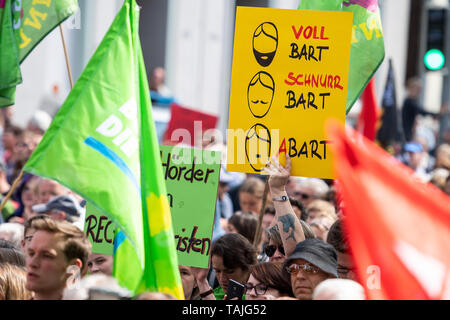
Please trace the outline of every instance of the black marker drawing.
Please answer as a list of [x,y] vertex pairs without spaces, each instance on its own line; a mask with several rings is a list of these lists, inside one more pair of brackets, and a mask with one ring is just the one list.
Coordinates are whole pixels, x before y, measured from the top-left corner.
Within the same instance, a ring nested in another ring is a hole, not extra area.
[[271,138],[269,129],[265,126],[259,123],[257,123],[249,129],[246,136],[245,145],[245,150],[247,159],[251,167],[257,172],[261,172],[266,165],[270,158],[271,146]]
[[269,22],[264,22],[258,26],[254,32],[252,42],[253,49],[254,55],[257,61],[261,66],[266,67],[270,65],[276,53],[277,48],[278,44],[278,32],[276,27],[273,23]]
[[275,84],[273,79],[271,75],[264,71],[260,71],[252,78],[250,82],[248,87],[247,94],[248,105],[250,110],[254,117],[261,118],[265,116],[268,112],[271,106],[275,90]]

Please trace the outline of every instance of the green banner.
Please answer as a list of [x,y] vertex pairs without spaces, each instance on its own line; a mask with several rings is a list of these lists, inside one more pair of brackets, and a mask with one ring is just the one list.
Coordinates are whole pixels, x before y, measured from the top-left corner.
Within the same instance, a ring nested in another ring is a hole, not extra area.
[[19,59],[19,52],[16,43],[13,25],[13,18],[12,14],[11,1],[0,0],[0,107],[12,105],[14,103],[15,93],[15,86],[22,82]]
[[45,36],[66,19],[78,10],[78,4],[77,0],[30,0],[26,1],[12,0],[0,0],[0,24],[1,28],[0,33],[0,107],[8,106],[14,104],[15,96],[15,86],[23,81],[22,80],[19,66],[34,48]]
[[179,265],[209,268],[209,255],[212,243],[212,236],[219,178],[221,153],[217,151],[212,151],[189,148],[184,148],[165,146],[160,146],[163,170],[173,222],[174,231]]
[[113,255],[113,244],[115,232],[115,225],[111,219],[106,215],[104,214],[94,206],[88,203],[87,202],[84,227],[84,231],[92,245],[91,253]]
[[114,239],[114,275],[120,284],[137,294],[146,291],[166,292],[183,299],[183,291],[179,272],[170,212],[162,169],[156,133],[152,116],[149,90],[138,32],[139,9],[134,0],[126,0],[105,36],[39,144],[24,167],[25,171],[56,180],[80,195],[113,221],[120,230]]
[[348,82],[349,80],[346,108],[346,112],[348,113],[382,62],[385,56],[384,41],[381,22],[380,13],[377,0],[301,0],[298,10],[299,9],[338,11],[348,11],[353,12],[353,25],[351,49]]

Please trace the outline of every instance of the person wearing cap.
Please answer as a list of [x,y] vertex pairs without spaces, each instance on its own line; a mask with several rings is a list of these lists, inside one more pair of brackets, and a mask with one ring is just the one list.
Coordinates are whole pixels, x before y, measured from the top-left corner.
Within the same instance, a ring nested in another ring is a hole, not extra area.
[[322,282],[328,279],[338,278],[337,269],[337,254],[333,246],[317,238],[311,239],[307,239],[297,244],[294,251],[284,262],[284,269],[290,276],[291,283],[293,292],[296,298],[300,300],[311,300],[315,288]]
[[430,176],[426,172],[423,167],[420,166],[422,160],[425,154],[423,147],[420,143],[416,142],[410,142],[405,144],[404,149],[408,156],[406,164],[415,172],[415,175],[425,182],[427,182],[430,180]]
[[77,222],[82,212],[82,208],[75,198],[71,195],[62,195],[54,198],[44,204],[38,204],[33,206],[32,210],[37,213],[44,213],[56,220],[65,220],[72,223]]

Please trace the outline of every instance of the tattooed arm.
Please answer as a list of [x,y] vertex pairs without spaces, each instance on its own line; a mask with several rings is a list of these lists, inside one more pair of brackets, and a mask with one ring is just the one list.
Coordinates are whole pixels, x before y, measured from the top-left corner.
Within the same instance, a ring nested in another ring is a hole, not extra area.
[[[305,238],[301,224],[294,212],[289,200],[285,201],[274,201],[274,205],[276,212],[274,220],[278,226],[286,256],[287,257],[292,253],[298,243],[304,240]],[[291,165],[290,157],[286,154],[286,165],[285,169],[276,158],[272,158],[272,162],[269,162],[265,169],[266,172],[270,174],[269,181],[270,193],[273,198],[279,198],[283,196],[288,197],[285,187],[290,175]]]

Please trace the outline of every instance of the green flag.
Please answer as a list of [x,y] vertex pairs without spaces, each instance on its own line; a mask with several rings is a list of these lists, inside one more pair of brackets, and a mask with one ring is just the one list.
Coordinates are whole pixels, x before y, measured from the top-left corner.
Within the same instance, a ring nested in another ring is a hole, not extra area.
[[351,49],[348,82],[349,80],[346,108],[346,112],[348,113],[382,62],[385,55],[384,42],[380,14],[377,0],[301,0],[298,10],[299,9],[339,11],[348,11],[353,12],[353,28]]
[[137,293],[148,291],[167,292],[182,300],[183,294],[178,267],[170,210],[163,178],[161,161],[151,109],[148,84],[138,33],[138,8],[134,0],[126,0],[116,18],[38,146],[26,164],[23,170],[56,180],[82,196],[91,204],[110,218],[120,230],[116,235],[114,247],[114,275],[121,285]]
[[37,44],[50,32],[57,26],[78,10],[77,0],[44,0],[22,1],[0,0],[0,24],[1,28],[0,33],[0,107],[8,106],[14,104],[15,90],[15,86],[22,82],[20,70],[19,66]]
[[14,103],[15,91],[15,86],[22,82],[19,59],[19,52],[16,43],[13,25],[13,18],[11,5],[11,1],[0,0],[0,107],[4,106],[8,106]]

